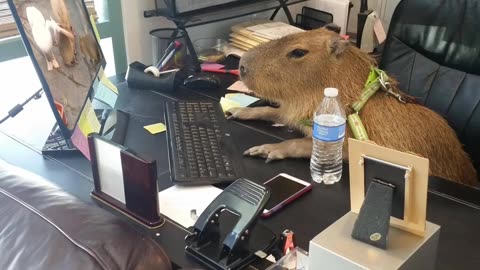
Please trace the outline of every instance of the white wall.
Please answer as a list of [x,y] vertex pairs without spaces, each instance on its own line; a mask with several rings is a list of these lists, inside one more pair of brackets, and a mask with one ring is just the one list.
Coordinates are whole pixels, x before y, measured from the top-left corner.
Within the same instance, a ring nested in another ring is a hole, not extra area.
[[154,8],[154,4],[152,0],[140,0],[136,1],[128,0],[121,0],[122,10],[122,14],[126,48],[127,62],[130,63],[134,61],[139,61],[146,64],[151,64],[152,58],[151,40],[148,34],[150,30],[157,28],[163,25],[164,26],[171,25],[168,21],[160,17],[150,18],[143,18],[143,12]]
[[[153,0],[121,0],[124,31],[125,35],[127,59],[128,63],[135,61],[139,61],[146,64],[151,64],[152,60],[152,41],[149,32],[154,29],[165,27],[175,27],[173,23],[162,17],[144,18],[143,11],[153,9],[154,5]],[[238,22],[252,19],[267,18],[271,15],[271,11],[260,14],[256,14],[231,20],[186,29],[193,40],[204,37],[223,37],[227,38],[230,31],[230,26]],[[388,30],[388,25],[394,9],[400,0],[368,0],[369,8],[376,11],[382,19],[386,30]],[[357,16],[360,6],[360,0],[350,0],[355,5],[351,10],[348,27],[348,32],[356,32],[357,22]],[[291,12],[294,18],[296,14],[301,12],[301,7],[305,4],[301,3],[290,7]],[[281,10],[277,16],[276,20],[287,21]],[[309,6],[313,6],[314,3],[307,2]],[[310,2],[315,1],[323,1],[321,0],[310,0]]]
[[[382,20],[383,26],[387,32],[389,26],[391,17],[395,8],[401,0],[368,0],[368,8],[371,10],[376,11]],[[348,26],[348,32],[356,33],[357,29],[357,15],[360,9],[360,0],[351,0],[354,6],[351,10],[349,23]]]
[[386,30],[388,30],[391,18],[396,7],[399,3],[402,0],[383,0],[386,2],[385,5],[384,13],[382,15],[382,19]]
[[[176,27],[173,23],[163,17],[143,18],[143,11],[153,9],[154,5],[153,0],[121,0],[124,31],[126,46],[127,62],[139,61],[145,64],[152,64],[152,41],[149,33],[152,29],[167,27]],[[193,41],[199,38],[206,37],[222,37],[227,38],[230,32],[230,25],[250,19],[269,18],[272,12],[257,14],[226,21],[190,28],[186,28]],[[293,16],[301,9],[301,5],[291,6]],[[281,10],[277,16],[278,20],[286,20]]]

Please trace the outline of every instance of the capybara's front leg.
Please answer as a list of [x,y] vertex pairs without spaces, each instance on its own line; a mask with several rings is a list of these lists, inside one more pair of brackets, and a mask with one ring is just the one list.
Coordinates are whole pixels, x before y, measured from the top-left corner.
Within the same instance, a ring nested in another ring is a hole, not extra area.
[[287,140],[280,143],[272,144],[266,144],[258,146],[253,147],[245,151],[243,155],[254,156],[258,156],[266,158],[266,164],[273,160],[278,160],[288,158],[310,158],[312,150],[312,145],[313,145],[311,137],[303,137],[305,138]]
[[262,120],[274,122],[280,122],[281,114],[278,109],[272,107],[264,106],[262,107],[237,107],[231,108],[226,111],[228,119],[251,120]]

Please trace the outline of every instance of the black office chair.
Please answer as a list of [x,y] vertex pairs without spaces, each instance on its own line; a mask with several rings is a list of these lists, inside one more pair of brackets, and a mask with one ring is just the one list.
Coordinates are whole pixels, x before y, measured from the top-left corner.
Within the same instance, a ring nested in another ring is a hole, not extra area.
[[381,62],[380,67],[396,77],[400,84],[400,88],[407,93],[418,98],[421,103],[445,117],[458,136],[472,160],[476,169],[480,174],[480,33],[480,1],[472,0],[403,0],[398,5],[393,15]]

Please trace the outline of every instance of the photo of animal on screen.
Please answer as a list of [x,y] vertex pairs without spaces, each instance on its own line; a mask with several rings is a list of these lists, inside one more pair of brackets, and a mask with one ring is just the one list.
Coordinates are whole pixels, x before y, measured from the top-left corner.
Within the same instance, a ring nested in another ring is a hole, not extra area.
[[101,50],[91,27],[89,17],[82,0],[12,0],[14,11],[22,24],[18,27],[23,29],[24,35],[30,44],[31,50],[30,55],[35,64],[41,80],[42,76],[48,87],[57,108],[62,108],[64,114],[62,118],[68,129],[72,130],[82,110],[86,98],[89,93],[103,59]]

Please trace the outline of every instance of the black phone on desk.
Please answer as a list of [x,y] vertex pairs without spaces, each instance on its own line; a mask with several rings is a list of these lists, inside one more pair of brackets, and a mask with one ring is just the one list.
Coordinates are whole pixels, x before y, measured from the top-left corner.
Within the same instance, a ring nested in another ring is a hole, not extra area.
[[284,173],[278,175],[265,182],[264,185],[270,189],[271,193],[269,201],[268,201],[262,214],[262,217],[269,217],[273,214],[303,195],[312,190],[312,184],[305,181]]

